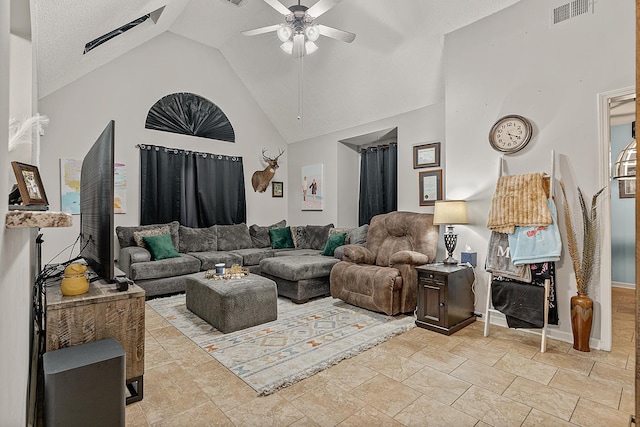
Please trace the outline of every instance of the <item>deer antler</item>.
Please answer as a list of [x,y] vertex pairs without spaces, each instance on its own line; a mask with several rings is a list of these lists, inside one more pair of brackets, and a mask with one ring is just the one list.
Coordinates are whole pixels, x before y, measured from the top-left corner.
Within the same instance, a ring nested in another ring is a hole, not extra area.
[[264,160],[265,161],[271,160],[266,156],[265,157],[266,148],[263,148],[262,151],[262,156]]
[[279,148],[279,153],[277,157],[276,156],[274,160],[277,160],[283,153],[284,155],[285,150]]

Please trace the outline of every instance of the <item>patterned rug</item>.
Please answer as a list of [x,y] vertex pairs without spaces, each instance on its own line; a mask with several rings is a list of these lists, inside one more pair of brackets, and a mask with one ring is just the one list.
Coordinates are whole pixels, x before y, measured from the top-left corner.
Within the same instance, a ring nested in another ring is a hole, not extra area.
[[415,326],[415,317],[401,315],[392,317],[359,308],[330,297],[313,300],[304,304],[295,304],[285,298],[278,298],[278,320],[227,334],[222,333],[185,308],[185,294],[151,300],[146,303],[195,343],[262,395],[270,394],[327,368],[342,360],[353,356]]

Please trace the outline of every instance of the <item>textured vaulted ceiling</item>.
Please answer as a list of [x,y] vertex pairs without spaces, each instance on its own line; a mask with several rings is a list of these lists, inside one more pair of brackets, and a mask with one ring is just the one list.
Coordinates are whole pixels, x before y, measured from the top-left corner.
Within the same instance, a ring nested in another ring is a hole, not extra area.
[[[319,51],[304,57],[302,63],[279,50],[280,43],[274,33],[248,37],[240,35],[240,31],[282,22],[282,15],[260,0],[247,0],[240,8],[224,0],[49,0],[34,2],[39,94],[43,97],[147,41],[166,30],[220,50],[231,66],[287,142],[294,142],[395,115],[438,102],[444,99],[443,52],[443,35],[520,1],[513,0],[345,0],[318,18],[316,22],[356,33],[355,41],[349,44],[323,37],[318,40]],[[81,55],[85,43],[122,25],[166,5],[165,10],[156,24],[145,24],[110,41],[86,55]],[[317,0],[302,0],[301,4],[311,7]],[[282,0],[289,7],[295,0]],[[302,75],[301,93],[299,82],[300,71]],[[303,106],[299,112],[299,94]]]

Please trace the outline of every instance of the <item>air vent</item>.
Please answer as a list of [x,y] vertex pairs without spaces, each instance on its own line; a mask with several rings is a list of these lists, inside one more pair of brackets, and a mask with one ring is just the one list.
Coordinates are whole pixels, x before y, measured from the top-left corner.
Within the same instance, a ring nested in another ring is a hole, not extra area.
[[83,54],[86,54],[97,47],[110,40],[140,25],[149,20],[150,20],[155,24],[164,10],[164,6],[152,12],[142,16],[132,21],[93,40],[85,44]]
[[557,7],[552,10],[552,24],[556,24],[587,13],[589,12],[591,3],[590,0],[574,0],[570,2]]

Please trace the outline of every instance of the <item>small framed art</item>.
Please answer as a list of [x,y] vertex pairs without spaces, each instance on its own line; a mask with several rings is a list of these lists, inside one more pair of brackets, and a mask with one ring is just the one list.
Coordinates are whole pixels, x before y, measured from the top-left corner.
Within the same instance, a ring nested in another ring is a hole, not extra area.
[[282,198],[283,196],[283,182],[272,181],[272,197]]
[[437,200],[443,200],[442,191],[442,169],[434,171],[419,172],[419,202],[420,206],[433,206]]
[[636,198],[636,184],[635,179],[628,179],[626,180],[619,180],[619,199],[628,198]]
[[46,194],[42,183],[38,168],[35,166],[13,161],[11,162],[14,173],[16,177],[18,188],[24,205],[48,205]]
[[413,157],[414,169],[432,167],[440,167],[440,142],[435,142],[437,143],[433,143],[418,145],[413,147]]

